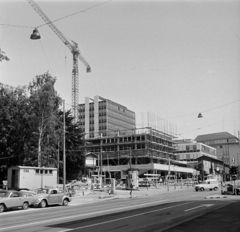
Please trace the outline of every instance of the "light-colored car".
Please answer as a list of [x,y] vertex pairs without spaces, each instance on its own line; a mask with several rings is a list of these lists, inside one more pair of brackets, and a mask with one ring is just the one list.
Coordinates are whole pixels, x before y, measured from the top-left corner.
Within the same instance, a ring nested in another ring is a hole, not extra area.
[[24,196],[21,192],[9,190],[0,190],[0,213],[8,209],[13,208],[22,207],[22,209],[26,210],[32,202],[33,197],[28,197]]
[[202,191],[207,190],[211,190],[209,191],[213,190],[217,191],[219,186],[218,180],[216,179],[209,179],[204,182],[200,184],[195,185],[195,190],[198,191],[198,190]]
[[42,208],[43,208],[49,205],[55,205],[60,204],[66,207],[71,200],[72,199],[57,188],[44,188],[46,189],[42,189],[41,193],[38,194],[33,197],[33,202],[32,202],[34,206],[38,206]]

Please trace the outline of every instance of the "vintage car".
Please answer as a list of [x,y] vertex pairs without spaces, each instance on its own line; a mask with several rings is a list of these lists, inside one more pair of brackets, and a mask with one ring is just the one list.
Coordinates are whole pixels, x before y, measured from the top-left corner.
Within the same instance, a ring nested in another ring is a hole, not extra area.
[[33,202],[32,202],[34,206],[38,206],[42,208],[43,208],[49,205],[55,205],[60,204],[66,207],[71,200],[72,199],[57,188],[43,188],[42,190],[41,188],[41,193],[39,193],[33,197]]
[[210,179],[206,180],[205,182],[203,182],[200,184],[195,185],[195,189],[196,191],[200,190],[201,191],[208,190],[213,191],[211,190],[217,191],[219,186],[218,180],[216,179]]
[[13,208],[22,207],[22,209],[26,210],[32,202],[33,198],[34,197],[29,197],[25,196],[20,192],[13,190],[0,190],[0,213],[8,209]]

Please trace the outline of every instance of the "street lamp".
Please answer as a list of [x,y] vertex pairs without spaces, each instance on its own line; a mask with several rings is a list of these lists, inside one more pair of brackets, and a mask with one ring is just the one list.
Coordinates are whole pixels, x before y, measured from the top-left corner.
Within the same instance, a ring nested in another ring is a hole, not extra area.
[[65,129],[65,100],[63,100],[63,192],[65,193],[66,177],[66,156],[65,141],[65,132],[66,134]]
[[33,31],[33,32],[30,37],[30,39],[35,40],[42,38],[41,37],[36,27]]

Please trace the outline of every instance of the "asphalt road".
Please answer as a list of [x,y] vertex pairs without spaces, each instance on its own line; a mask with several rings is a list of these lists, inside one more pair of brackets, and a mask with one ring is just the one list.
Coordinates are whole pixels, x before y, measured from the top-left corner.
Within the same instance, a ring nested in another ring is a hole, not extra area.
[[[65,207],[62,206],[50,207],[43,209],[34,208],[25,211],[21,210],[13,210],[0,214],[0,231],[32,231],[89,231],[105,231],[122,231],[126,232],[131,231],[166,231],[171,232],[188,231],[209,231],[214,232],[229,231],[240,231],[233,229],[240,228],[240,222],[239,218],[240,212],[240,202],[225,199],[213,200],[204,200],[205,196],[213,194],[210,192],[196,192],[191,189],[184,189],[186,190],[175,192],[168,192],[158,195],[149,197],[139,198],[116,199],[82,205],[78,204]],[[226,230],[226,227],[230,228],[229,223],[231,224],[233,230]],[[221,220],[222,225],[215,222]],[[219,230],[212,230],[216,227]],[[208,225],[212,229],[208,230]],[[222,220],[228,218],[228,221]],[[202,230],[197,229],[202,228]]]

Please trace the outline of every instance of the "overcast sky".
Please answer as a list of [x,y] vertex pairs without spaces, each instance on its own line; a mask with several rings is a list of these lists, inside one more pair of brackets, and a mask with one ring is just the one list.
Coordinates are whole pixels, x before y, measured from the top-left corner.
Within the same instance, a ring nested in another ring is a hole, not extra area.
[[[84,65],[79,61],[79,103],[83,103],[85,98],[98,95],[116,102],[125,106],[136,113],[137,127],[150,125],[161,127],[161,119],[173,124],[176,132],[182,138],[189,138],[194,139],[197,135],[225,131],[237,136],[240,127],[240,0],[177,0],[141,1],[133,0],[123,1],[117,0],[107,1],[103,5],[95,6],[106,1],[85,1],[35,0],[52,21],[79,11],[85,11],[55,22],[60,31],[69,39],[78,43],[82,55],[91,66],[93,72],[87,73]],[[43,21],[26,0],[0,0],[0,23],[6,25],[0,25],[0,47],[10,58],[9,62],[4,61],[0,63],[0,82],[16,87],[29,84],[35,76],[49,71],[52,75],[57,77],[56,88],[58,94],[66,101],[68,109],[71,104],[71,87],[72,55],[70,51],[47,25],[38,28],[42,38],[38,41],[30,40],[30,36],[34,28],[44,24]],[[203,118],[196,118],[201,111]]]

